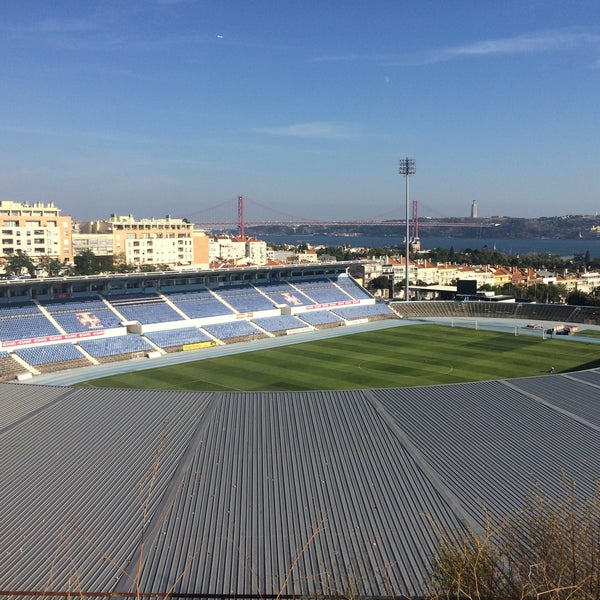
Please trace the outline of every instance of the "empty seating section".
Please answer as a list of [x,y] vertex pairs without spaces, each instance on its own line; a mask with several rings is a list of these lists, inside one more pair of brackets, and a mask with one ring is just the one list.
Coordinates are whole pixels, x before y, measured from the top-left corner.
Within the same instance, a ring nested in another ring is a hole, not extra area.
[[172,292],[165,295],[176,307],[192,319],[207,318],[218,316],[234,314],[232,310],[215,297],[206,289],[201,291]]
[[4,304],[0,304],[0,339],[4,341],[36,338],[57,335],[61,333],[46,317],[33,302],[23,302],[25,303],[12,304],[8,305]]
[[0,381],[9,381],[15,379],[19,374],[27,373],[27,369],[17,362],[10,353],[4,351],[0,351]]
[[157,294],[149,294],[122,294],[107,296],[107,299],[113,307],[129,321],[138,321],[142,324],[150,324],[164,322],[171,322],[181,320],[184,318],[165,302],[166,301]]
[[573,322],[588,324],[600,324],[600,307],[588,306],[583,307],[574,307],[573,313],[571,314],[570,319]]
[[250,285],[245,286],[219,290],[215,291],[224,301],[240,313],[255,312],[273,309],[274,303]]
[[299,289],[316,303],[321,304],[344,302],[349,302],[353,300],[351,296],[337,286],[331,281],[327,279],[318,279],[310,281],[295,282],[294,286]]
[[71,343],[66,342],[43,346],[22,348],[15,350],[15,353],[29,364],[34,366],[47,363],[69,361],[84,358],[81,352]]
[[120,326],[121,319],[97,296],[92,296],[85,298],[77,298],[58,300],[48,300],[40,303],[52,316],[61,327],[68,333],[75,333],[93,330],[116,328]]
[[557,304],[519,303],[513,302],[509,303],[478,301],[457,302],[453,301],[423,301],[425,302],[394,303],[398,313],[408,318],[429,317],[439,318],[464,317],[476,318],[481,317],[522,319],[539,321],[600,324],[600,309],[592,307],[581,307]]
[[275,282],[277,283],[265,284],[260,286],[261,291],[271,298],[276,305],[301,306],[306,306],[314,304],[314,301],[309,298],[301,292],[293,287],[288,282]]
[[83,366],[92,364],[73,344],[66,342],[43,346],[16,349],[14,353],[30,365],[35,367],[41,371],[51,371],[66,368]]
[[328,310],[318,310],[314,311],[310,311],[297,315],[305,322],[315,327],[326,325],[340,324],[344,321],[337,315]]
[[305,329],[309,329],[308,325],[296,317],[289,315],[280,315],[277,316],[252,319],[254,323],[263,329],[271,333],[277,334],[278,333],[284,333],[289,330]]
[[521,310],[524,315],[526,314],[528,318],[539,320],[556,321],[569,321],[574,311],[575,307],[571,306],[548,304],[542,304],[529,303],[525,304],[521,304]]
[[187,344],[193,344],[212,341],[212,338],[204,332],[192,327],[161,331],[157,331],[145,334],[148,339],[156,345],[164,349],[170,348],[181,347]]
[[101,339],[83,340],[79,341],[79,345],[90,355],[102,362],[102,359],[109,357],[119,358],[120,357],[127,358],[133,355],[154,350],[153,346],[145,339],[138,335],[130,334],[129,335],[99,338]]
[[333,280],[334,282],[353,298],[358,300],[367,299],[371,299],[372,297],[365,289],[360,286],[350,277],[340,276],[337,280]]
[[378,303],[376,304],[358,305],[343,307],[339,307],[331,310],[346,320],[350,320],[362,318],[391,318],[396,316],[395,314],[387,305]]
[[265,337],[265,334],[251,323],[246,321],[237,321],[233,322],[214,324],[204,326],[204,329],[211,335],[220,340],[231,342],[233,341]]

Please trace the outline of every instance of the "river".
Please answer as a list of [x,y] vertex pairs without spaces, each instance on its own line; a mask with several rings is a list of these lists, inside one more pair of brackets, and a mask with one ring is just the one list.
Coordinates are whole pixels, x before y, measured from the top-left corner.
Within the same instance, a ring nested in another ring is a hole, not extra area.
[[[532,252],[556,254],[566,258],[571,258],[577,254],[585,255],[588,250],[592,258],[600,258],[600,237],[581,239],[492,238],[479,237],[473,238],[427,237],[421,237],[421,250],[436,248],[448,248],[453,247],[456,252],[469,248],[473,250],[487,247],[503,253],[519,255]],[[306,243],[315,246],[348,246],[354,248],[364,247],[375,248],[387,247],[403,244],[403,237],[387,236],[367,236],[359,235],[355,236],[309,235],[284,235],[262,234],[260,239],[277,244],[290,244],[295,245]]]

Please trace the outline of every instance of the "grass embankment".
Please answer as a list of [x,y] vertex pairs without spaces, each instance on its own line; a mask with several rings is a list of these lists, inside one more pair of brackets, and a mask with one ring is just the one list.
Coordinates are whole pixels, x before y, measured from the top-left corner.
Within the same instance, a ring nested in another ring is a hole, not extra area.
[[98,387],[227,391],[288,390],[330,390],[427,385],[543,375],[553,366],[557,373],[600,366],[600,348],[596,345],[520,336],[504,333],[429,325],[417,325],[393,328],[303,343],[272,349],[246,352],[235,355],[140,371],[88,381],[80,385]]

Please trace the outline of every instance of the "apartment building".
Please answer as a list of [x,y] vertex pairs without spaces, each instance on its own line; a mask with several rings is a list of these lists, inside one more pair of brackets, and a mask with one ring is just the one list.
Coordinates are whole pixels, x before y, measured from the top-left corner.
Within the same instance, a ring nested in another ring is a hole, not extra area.
[[234,237],[226,235],[220,235],[210,238],[209,247],[209,254],[211,263],[221,261],[237,265],[249,264],[259,266],[265,265],[268,259],[266,242],[254,238],[240,237]]
[[147,265],[187,266],[207,268],[209,263],[209,240],[203,231],[195,230],[193,224],[183,219],[172,218],[168,215],[163,219],[143,219],[137,220],[131,215],[124,216],[112,214],[109,219],[101,221],[93,221],[81,224],[76,240],[78,248],[110,247],[106,235],[112,235],[112,250],[115,256],[122,255],[126,263],[138,266]]
[[0,204],[0,255],[8,256],[21,251],[35,261],[43,256],[48,256],[59,260],[65,263],[73,261],[71,238],[72,225],[70,216],[60,216],[61,210],[52,203],[45,204],[40,202],[31,204],[2,200]]

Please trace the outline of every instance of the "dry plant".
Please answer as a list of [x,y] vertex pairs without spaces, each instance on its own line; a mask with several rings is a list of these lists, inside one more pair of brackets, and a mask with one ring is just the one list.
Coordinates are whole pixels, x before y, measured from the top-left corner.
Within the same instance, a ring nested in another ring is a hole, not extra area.
[[522,509],[501,520],[496,520],[486,515],[484,533],[479,535],[469,531],[460,533],[455,538],[445,537],[441,539],[433,570],[433,584],[436,597],[472,600],[523,600],[527,599],[552,600],[600,600],[600,488],[596,487],[590,497],[584,499],[578,494],[574,483],[563,479],[562,488],[557,496],[548,494],[537,483],[525,500]]

